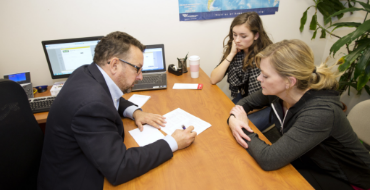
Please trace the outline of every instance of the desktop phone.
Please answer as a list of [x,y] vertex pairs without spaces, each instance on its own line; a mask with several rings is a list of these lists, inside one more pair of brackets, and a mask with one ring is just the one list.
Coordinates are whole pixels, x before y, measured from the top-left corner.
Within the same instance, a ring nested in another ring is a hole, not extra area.
[[14,81],[21,85],[22,87],[25,91],[29,99],[34,97],[33,93],[33,89],[30,77],[30,72],[19,72],[21,73],[16,73],[12,74],[4,75],[4,79],[6,79]]

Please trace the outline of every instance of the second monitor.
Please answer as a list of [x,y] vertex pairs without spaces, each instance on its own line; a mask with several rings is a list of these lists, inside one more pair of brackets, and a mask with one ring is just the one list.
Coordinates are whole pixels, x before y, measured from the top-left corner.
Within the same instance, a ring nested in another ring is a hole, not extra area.
[[43,47],[46,58],[48,64],[52,79],[64,78],[68,78],[71,73],[76,69],[81,66],[87,64],[91,64],[93,61],[95,47],[103,36],[96,36],[94,37],[78,38],[57,40],[43,41],[42,42]]

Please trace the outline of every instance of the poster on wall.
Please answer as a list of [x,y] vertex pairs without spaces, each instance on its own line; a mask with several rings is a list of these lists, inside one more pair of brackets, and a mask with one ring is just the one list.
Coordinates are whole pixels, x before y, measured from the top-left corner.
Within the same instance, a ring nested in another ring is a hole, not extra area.
[[256,12],[260,15],[268,15],[275,14],[278,10],[280,0],[179,0],[179,15],[180,21],[187,21],[202,20],[224,18],[228,18],[235,17],[240,14],[246,12]]

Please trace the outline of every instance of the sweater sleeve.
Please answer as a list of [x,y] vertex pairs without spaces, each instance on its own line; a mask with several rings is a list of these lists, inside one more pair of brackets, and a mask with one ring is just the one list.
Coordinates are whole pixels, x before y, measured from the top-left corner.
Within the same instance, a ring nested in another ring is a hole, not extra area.
[[334,112],[327,106],[316,106],[311,108],[305,108],[298,113],[296,120],[292,127],[275,143],[271,145],[266,144],[265,142],[259,139],[257,134],[244,132],[251,138],[251,141],[246,141],[249,148],[246,149],[264,170],[269,171],[278,169],[286,165],[305,154],[323,141],[330,135],[334,120]]
[[248,96],[247,96],[240,100],[239,101],[237,104],[243,106],[243,107],[247,114],[248,112],[253,110],[254,109],[260,109],[264,107],[264,106],[268,106],[270,102],[269,99],[269,97],[273,97],[274,96],[269,96],[263,95],[262,90],[263,89],[261,89],[257,91]]

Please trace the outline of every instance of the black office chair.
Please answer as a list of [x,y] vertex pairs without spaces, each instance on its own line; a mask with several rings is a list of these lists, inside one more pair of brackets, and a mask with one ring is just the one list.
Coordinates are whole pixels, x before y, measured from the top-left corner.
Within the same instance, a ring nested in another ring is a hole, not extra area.
[[26,93],[20,85],[13,81],[4,79],[0,79],[0,160],[0,170],[1,174],[0,181],[0,189],[37,189],[37,177],[41,156],[43,140],[43,133],[38,124],[31,110]]

